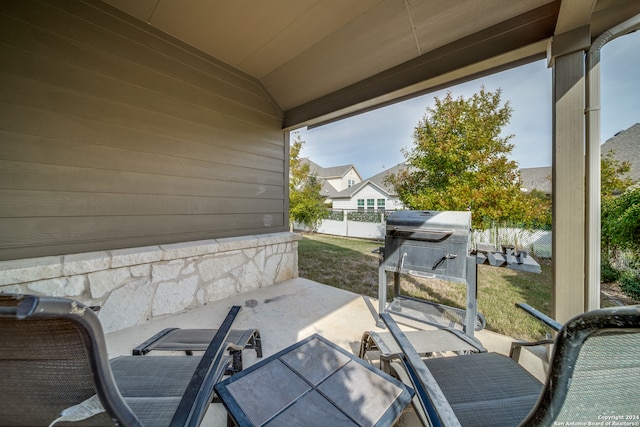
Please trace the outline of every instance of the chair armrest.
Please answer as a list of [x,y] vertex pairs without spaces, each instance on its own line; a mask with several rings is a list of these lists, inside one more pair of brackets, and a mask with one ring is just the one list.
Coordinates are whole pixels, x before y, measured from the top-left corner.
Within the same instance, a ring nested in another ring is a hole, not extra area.
[[153,348],[154,344],[155,344],[161,339],[171,332],[178,328],[166,328],[153,336],[144,342],[135,347],[132,351],[132,355],[137,356],[145,355],[150,352]]
[[460,427],[460,423],[449,403],[437,382],[412,345],[392,317],[387,313],[380,313],[380,316],[403,353],[401,359],[405,367],[413,385],[418,399],[432,426],[435,427],[445,426],[450,427]]
[[531,347],[545,345],[550,345],[554,343],[554,340],[550,339],[544,339],[546,340],[541,340],[533,342],[522,342],[516,341],[511,343],[511,349],[510,347],[509,357],[518,362],[520,358],[522,347]]
[[527,304],[523,303],[516,303],[515,305],[546,325],[547,326],[557,332],[562,328],[562,324],[553,319],[545,314],[539,311]]
[[233,306],[220,327],[214,336],[197,367],[191,379],[171,421],[170,427],[194,427],[200,425],[204,412],[203,408],[210,404],[214,391],[214,387],[217,380],[215,367],[219,365],[225,354],[227,349],[225,342],[230,332],[232,324],[241,307],[239,306]]

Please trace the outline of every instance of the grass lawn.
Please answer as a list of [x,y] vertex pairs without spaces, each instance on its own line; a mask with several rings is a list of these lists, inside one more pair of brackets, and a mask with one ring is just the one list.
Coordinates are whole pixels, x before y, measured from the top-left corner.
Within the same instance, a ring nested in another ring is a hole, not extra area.
[[[528,273],[482,265],[478,266],[478,305],[487,322],[487,329],[516,338],[531,340],[542,338],[548,330],[515,306],[515,302],[525,302],[545,313],[550,314],[551,288],[551,266],[549,260],[537,260],[541,265],[543,271],[539,274]],[[305,234],[298,247],[300,276],[321,283],[372,297],[377,299],[378,267],[378,256],[371,251],[385,244],[380,241],[345,238],[316,234]],[[432,301],[462,308],[466,302],[466,286],[438,280],[428,280],[410,277],[401,281],[402,293]]]

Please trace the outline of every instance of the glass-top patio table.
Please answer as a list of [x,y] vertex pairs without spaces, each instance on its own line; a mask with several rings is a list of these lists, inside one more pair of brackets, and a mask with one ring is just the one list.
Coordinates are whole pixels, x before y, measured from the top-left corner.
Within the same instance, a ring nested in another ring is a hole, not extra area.
[[230,425],[247,426],[280,426],[289,425],[320,426],[387,426],[396,421],[414,394],[413,390],[399,381],[320,336],[316,334],[289,347],[216,385],[216,391],[226,408]]

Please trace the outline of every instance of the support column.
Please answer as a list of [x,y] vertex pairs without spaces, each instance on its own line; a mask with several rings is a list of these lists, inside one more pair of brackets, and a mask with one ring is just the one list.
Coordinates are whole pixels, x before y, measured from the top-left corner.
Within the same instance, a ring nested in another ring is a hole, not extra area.
[[285,193],[284,201],[283,224],[289,224],[289,231],[293,233],[293,223],[290,219],[290,201],[289,197],[290,171],[290,157],[291,131],[283,131],[284,165],[284,172],[283,189]]
[[586,203],[587,207],[586,226],[586,233],[587,243],[585,257],[585,288],[586,292],[585,311],[600,308],[600,285],[601,277],[600,273],[601,259],[601,160],[600,127],[600,51],[605,44],[616,38],[635,30],[640,29],[640,13],[602,33],[594,42],[588,51],[587,62],[587,102],[585,111],[587,132],[586,139]]
[[585,307],[584,266],[586,241],[585,232],[585,121],[584,117],[585,99],[585,50],[591,44],[588,25],[554,37],[550,50],[550,60],[553,70],[553,178],[553,263],[552,314],[555,319],[562,323],[583,312]]
[[600,135],[600,46],[596,46],[596,49],[590,49],[587,59],[586,80],[587,87],[585,116],[586,120],[586,200],[586,218],[585,229],[586,237],[585,260],[585,311],[593,310],[600,308],[601,256],[601,158]]

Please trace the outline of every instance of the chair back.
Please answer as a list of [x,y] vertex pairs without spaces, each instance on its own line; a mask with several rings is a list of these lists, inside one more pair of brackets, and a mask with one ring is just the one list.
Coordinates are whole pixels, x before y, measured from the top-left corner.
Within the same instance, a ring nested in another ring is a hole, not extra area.
[[0,404],[0,425],[12,425],[47,426],[60,416],[61,411],[84,401],[97,394],[106,411],[81,422],[82,426],[105,425],[135,425],[139,423],[120,395],[110,370],[103,333],[97,316],[88,308],[80,303],[62,298],[9,295],[0,295],[0,389],[4,391]]
[[625,419],[624,417],[637,416],[640,398],[640,310],[640,306],[617,307],[595,310],[575,317],[564,326],[557,337],[549,376],[537,405],[521,425],[525,426],[570,425],[599,425],[607,425],[608,421],[639,423],[640,419]]

